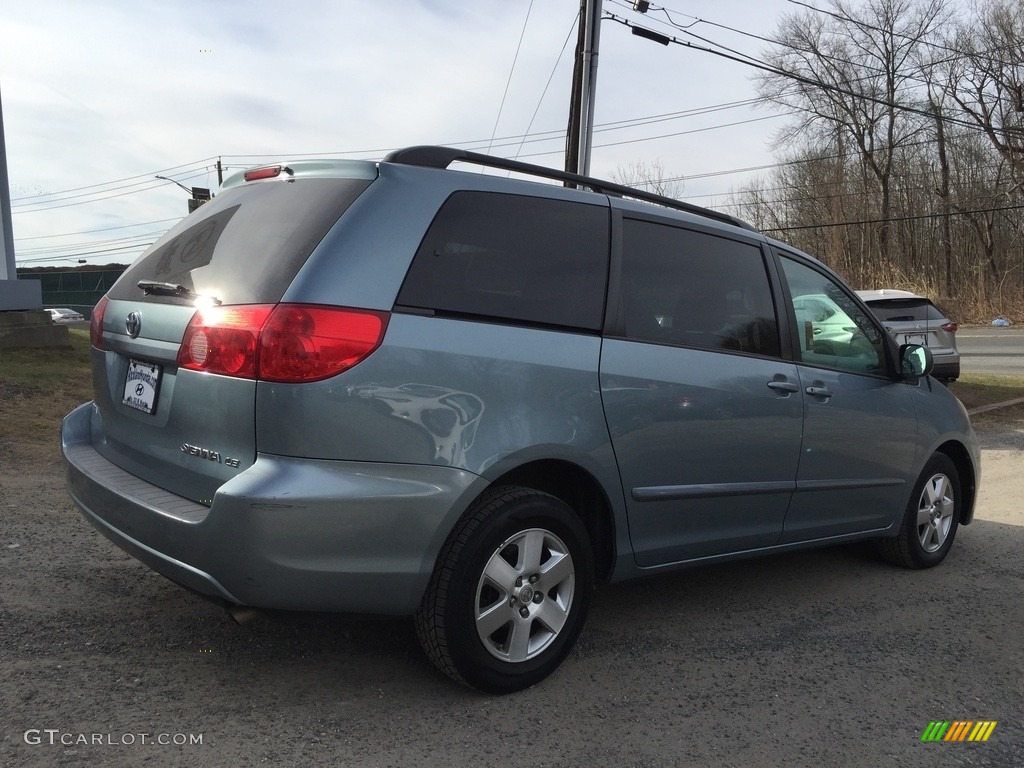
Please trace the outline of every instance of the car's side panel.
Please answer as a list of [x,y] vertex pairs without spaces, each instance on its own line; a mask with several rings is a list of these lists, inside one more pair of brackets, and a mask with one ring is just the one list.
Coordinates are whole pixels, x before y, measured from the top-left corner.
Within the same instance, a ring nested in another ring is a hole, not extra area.
[[597,370],[602,341],[597,336],[497,324],[396,313],[392,314],[383,346],[361,364],[339,376],[318,383],[295,385],[259,382],[257,398],[257,437],[260,452],[311,458],[399,462],[457,467],[481,474],[508,455],[536,446],[568,446],[582,454],[600,452],[609,442],[602,415]]
[[919,385],[910,388],[910,396],[918,417],[920,453],[916,459],[915,466],[923,466],[932,453],[939,450],[949,452],[956,462],[960,473],[961,485],[965,492],[961,512],[961,524],[972,522],[977,490],[981,481],[980,449],[968,415],[964,406],[948,388],[929,377],[920,381]]
[[786,543],[889,527],[902,511],[916,477],[915,458],[919,453],[916,415],[906,383],[878,377],[799,365],[801,385],[805,392],[804,433],[796,491],[786,518],[782,541]]
[[630,532],[637,563],[645,567],[777,544],[795,482],[801,439],[802,401],[793,364],[725,353],[607,339],[602,357],[602,394],[627,502]]

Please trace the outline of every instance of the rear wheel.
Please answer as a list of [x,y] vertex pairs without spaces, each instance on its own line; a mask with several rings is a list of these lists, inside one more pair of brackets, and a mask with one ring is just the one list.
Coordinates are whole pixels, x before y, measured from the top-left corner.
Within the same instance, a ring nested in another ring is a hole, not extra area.
[[535,490],[510,486],[492,489],[474,504],[446,542],[416,618],[417,635],[428,657],[443,673],[488,693],[505,693],[527,688],[551,674],[571,650],[584,623],[593,584],[593,557],[587,531],[573,510],[557,498]]
[[931,458],[922,472],[911,496],[900,531],[896,538],[883,540],[881,544],[883,555],[892,562],[909,568],[920,569],[934,566],[942,562],[951,547],[957,531],[961,502],[961,489],[958,472],[952,460],[944,454],[936,453]]

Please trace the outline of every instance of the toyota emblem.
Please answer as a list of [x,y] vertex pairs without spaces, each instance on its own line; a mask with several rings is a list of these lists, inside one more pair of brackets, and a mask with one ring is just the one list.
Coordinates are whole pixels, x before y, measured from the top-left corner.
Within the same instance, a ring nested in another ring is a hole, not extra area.
[[125,328],[128,335],[133,339],[139,336],[141,329],[141,317],[140,313],[136,311],[132,311],[127,316],[125,322]]

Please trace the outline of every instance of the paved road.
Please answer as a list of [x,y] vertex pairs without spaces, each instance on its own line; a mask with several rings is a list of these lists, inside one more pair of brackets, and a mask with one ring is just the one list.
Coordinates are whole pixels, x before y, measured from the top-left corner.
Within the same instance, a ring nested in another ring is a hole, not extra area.
[[957,346],[961,353],[961,365],[962,373],[1024,376],[1024,326],[1005,328],[990,327],[964,328],[957,332]]
[[[960,533],[944,565],[918,573],[880,563],[853,546],[809,551],[677,573],[598,589],[580,644],[560,670],[543,684],[511,696],[489,698],[437,675],[417,647],[411,622],[313,614],[281,614],[238,628],[222,612],[163,579],[104,540],[70,505],[58,461],[30,457],[16,439],[0,443],[0,767],[289,766],[356,768],[470,768],[519,765],[534,768],[861,768],[1024,767],[1024,528],[1024,430],[984,433],[984,479],[975,522]],[[987,743],[922,743],[921,735],[932,720],[998,721]]]

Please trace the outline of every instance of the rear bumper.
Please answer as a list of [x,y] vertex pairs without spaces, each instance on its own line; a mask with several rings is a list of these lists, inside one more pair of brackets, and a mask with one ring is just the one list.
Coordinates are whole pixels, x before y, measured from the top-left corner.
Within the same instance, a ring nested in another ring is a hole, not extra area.
[[959,357],[953,359],[940,357],[936,357],[931,375],[939,379],[947,379],[954,380],[960,377],[961,367]]
[[938,379],[945,380],[955,380],[960,376],[961,368],[960,354],[955,347],[929,347],[933,357],[933,367],[931,375]]
[[137,478],[100,455],[93,446],[92,434],[99,434],[95,409],[89,402],[66,416],[61,429],[69,493],[89,522],[114,543],[156,571],[190,589],[219,600],[264,608],[337,611],[396,615],[411,614],[418,606],[440,548],[464,507],[485,481],[462,470],[433,466],[310,460],[260,454],[254,465],[219,487],[209,507],[170,493]]

